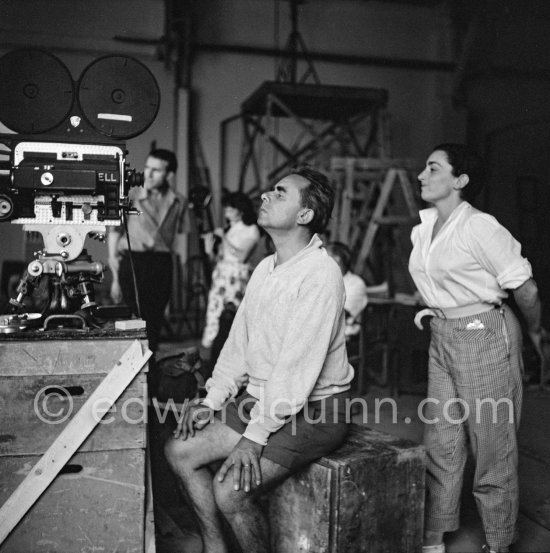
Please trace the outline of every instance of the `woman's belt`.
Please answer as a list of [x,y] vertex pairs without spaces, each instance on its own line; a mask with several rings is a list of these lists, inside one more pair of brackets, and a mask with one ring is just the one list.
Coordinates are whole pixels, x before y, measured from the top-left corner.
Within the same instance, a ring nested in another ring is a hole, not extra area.
[[418,312],[414,318],[414,322],[417,327],[422,330],[423,328],[421,321],[422,318],[426,316],[433,316],[444,319],[453,319],[471,316],[483,313],[494,309],[499,306],[495,304],[483,303],[476,303],[463,306],[448,308],[439,308],[433,307],[424,309]]

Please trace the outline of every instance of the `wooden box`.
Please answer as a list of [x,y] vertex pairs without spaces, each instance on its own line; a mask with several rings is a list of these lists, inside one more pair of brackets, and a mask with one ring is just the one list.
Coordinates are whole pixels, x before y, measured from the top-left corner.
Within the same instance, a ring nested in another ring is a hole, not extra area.
[[[0,414],[3,425],[0,431],[0,455],[34,455],[44,453],[117,362],[131,344],[131,340],[54,340],[50,341],[0,341]],[[146,390],[146,375],[142,371],[128,387],[78,450],[85,451],[138,448],[145,448]],[[98,419],[106,409],[99,402],[97,408]]]
[[[125,450],[88,452],[76,454],[33,506],[0,547],[0,553],[62,553],[93,552],[142,553],[144,549],[145,499],[144,473],[145,457],[143,449],[129,449]],[[0,505],[4,502],[23,480],[38,460],[40,456],[5,456],[0,458]]]
[[358,425],[352,425],[348,438],[341,448],[288,479],[273,492],[269,500],[269,515],[271,526],[273,553],[415,553],[421,549],[423,525],[425,456],[423,446]]
[[[120,553],[142,553],[145,549],[146,497],[146,425],[147,403],[146,375],[144,369],[136,377],[106,414],[106,405],[97,404],[98,420],[103,417],[75,454],[0,546],[0,553],[73,553],[77,551],[116,551]],[[0,506],[4,503],[110,371],[115,370],[117,362],[136,338],[144,338],[144,333],[128,339],[103,337],[90,339],[15,339],[11,337],[0,339],[0,419],[3,423],[0,432]]]

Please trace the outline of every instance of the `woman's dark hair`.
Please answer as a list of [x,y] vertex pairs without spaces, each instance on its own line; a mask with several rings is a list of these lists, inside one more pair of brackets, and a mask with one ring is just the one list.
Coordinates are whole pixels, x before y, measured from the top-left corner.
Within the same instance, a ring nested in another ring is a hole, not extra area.
[[352,256],[350,248],[345,244],[341,242],[335,241],[327,244],[326,248],[328,252],[339,257],[341,261],[342,265],[344,269],[344,274],[350,270],[351,266],[351,258]]
[[312,235],[316,233],[323,233],[327,226],[334,206],[335,192],[329,181],[328,177],[322,173],[306,165],[291,169],[287,175],[297,175],[302,177],[308,181],[309,185],[301,190],[301,197],[304,207],[312,210],[314,214],[311,222],[307,225]]
[[245,225],[251,225],[256,223],[257,215],[253,202],[245,193],[237,191],[228,193],[222,198],[222,205],[235,208],[242,214],[242,220]]
[[481,191],[485,184],[485,163],[482,157],[467,145],[452,143],[444,143],[435,147],[432,151],[441,151],[445,153],[448,161],[452,168],[452,173],[456,178],[465,173],[469,179],[468,184],[461,189],[461,197],[466,200],[472,199]]

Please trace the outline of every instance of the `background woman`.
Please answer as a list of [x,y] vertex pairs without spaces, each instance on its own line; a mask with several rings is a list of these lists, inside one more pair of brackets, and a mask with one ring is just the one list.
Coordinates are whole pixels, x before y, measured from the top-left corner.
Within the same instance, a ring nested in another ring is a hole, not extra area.
[[525,320],[528,332],[537,350],[541,354],[540,300],[529,262],[521,256],[521,246],[495,218],[476,209],[468,202],[484,185],[483,160],[463,144],[443,144],[434,148],[419,178],[422,199],[434,206],[420,212],[421,223],[412,230],[413,249],[408,267],[425,304],[431,308],[419,313],[415,320],[418,326],[423,315],[432,315],[429,361],[428,396],[425,411],[425,443],[428,455],[424,553],[444,553],[443,534],[459,528],[459,505],[468,441],[476,464],[473,491],[483,524],[487,543],[485,551],[507,552],[513,539],[518,509],[517,435],[522,399],[522,335],[519,323],[511,310],[504,302],[510,289]]
[[[224,217],[228,224],[226,229],[217,229],[209,235],[205,236],[205,249],[210,256],[216,258],[216,264],[212,276],[212,284],[209,292],[206,316],[206,323],[202,339],[202,347],[210,348],[219,331],[219,321],[221,313],[228,304],[233,304],[236,309],[242,300],[252,269],[248,261],[260,238],[260,233],[256,223],[257,215],[251,200],[247,195],[241,192],[234,192],[229,194],[223,199]],[[217,253],[214,255],[214,236],[221,238]]]

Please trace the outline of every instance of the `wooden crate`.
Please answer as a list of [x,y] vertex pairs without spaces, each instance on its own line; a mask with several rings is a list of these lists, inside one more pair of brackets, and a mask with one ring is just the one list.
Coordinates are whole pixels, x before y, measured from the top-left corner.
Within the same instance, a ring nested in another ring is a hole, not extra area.
[[[0,455],[35,455],[44,453],[70,420],[114,366],[133,341],[97,339],[96,340],[0,341],[0,418],[3,422],[0,432]],[[138,448],[145,448],[145,426],[147,393],[145,372],[141,372],[134,380],[78,450],[85,451]],[[98,417],[103,406],[98,404]],[[65,397],[63,389],[69,392]]]
[[[146,546],[146,429],[147,397],[145,368],[135,378],[87,438],[61,472],[34,504],[0,547],[0,553],[73,553],[77,551],[115,551],[119,553],[142,553]],[[101,382],[112,370],[134,339],[112,339],[108,337],[85,339],[10,339],[0,339],[0,419],[3,423],[0,433],[0,505],[4,503]],[[98,404],[98,418],[106,406]],[[61,390],[68,390],[68,395],[58,395]]]
[[288,479],[273,492],[269,500],[269,514],[271,525],[273,553],[307,552],[314,553],[415,553],[421,549],[423,524],[425,455],[423,446],[358,425],[353,425],[344,446]]
[[[21,376],[17,377],[0,375],[0,408],[2,424],[0,431],[0,457],[6,455],[30,455],[43,453],[59,435],[72,417],[87,400],[106,374],[90,374],[74,375],[60,374],[56,375]],[[138,448],[145,448],[146,388],[146,375],[142,373],[138,375],[88,437],[78,450],[87,451]],[[104,411],[103,406],[98,403],[98,417]]]
[[[33,506],[0,547],[0,553],[62,553],[93,552],[142,553],[144,549],[145,499],[144,473],[145,467],[145,454],[143,449],[130,449],[126,450],[77,453],[64,468],[74,472],[61,473]],[[0,458],[0,504],[2,504],[22,481],[38,460],[39,456],[5,456]]]

